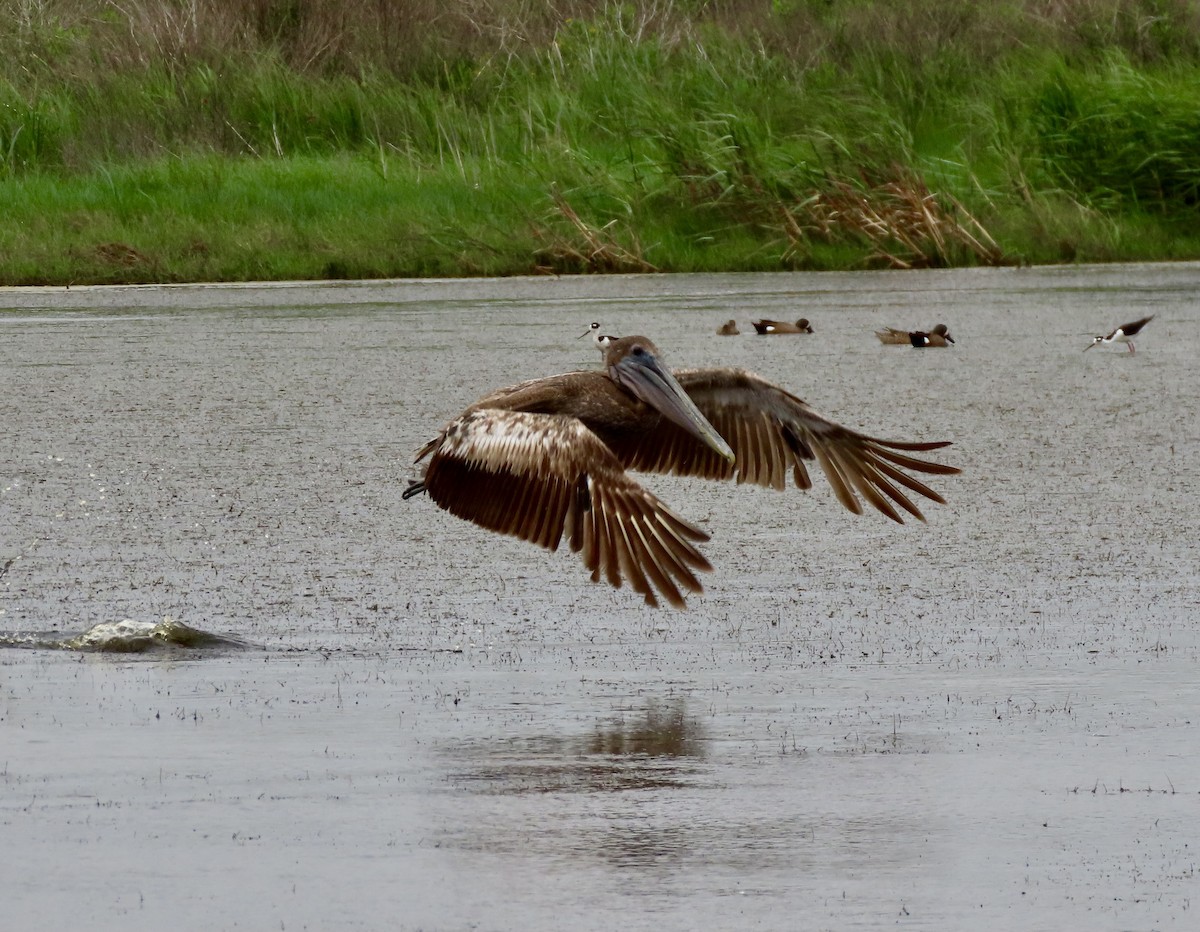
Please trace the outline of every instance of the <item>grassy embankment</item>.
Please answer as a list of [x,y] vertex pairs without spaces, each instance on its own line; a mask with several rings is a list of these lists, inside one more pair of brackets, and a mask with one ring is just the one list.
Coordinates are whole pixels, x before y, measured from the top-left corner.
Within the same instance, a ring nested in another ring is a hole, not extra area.
[[76,0],[24,3],[0,43],[0,284],[282,279],[647,270],[754,270],[1200,257],[1200,16],[1181,0],[1015,1],[973,4],[952,0],[633,3],[419,0],[397,7],[318,0],[139,0],[99,7]]

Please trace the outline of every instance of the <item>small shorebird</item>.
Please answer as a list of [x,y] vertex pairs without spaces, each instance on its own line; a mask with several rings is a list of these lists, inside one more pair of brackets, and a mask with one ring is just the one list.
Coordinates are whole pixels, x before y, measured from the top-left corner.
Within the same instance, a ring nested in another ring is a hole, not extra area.
[[[886,345],[912,345],[912,334],[922,332],[912,332],[890,327],[874,331],[880,342]],[[937,324],[929,333],[949,337],[948,330],[944,324]],[[951,337],[950,342],[954,342]]]
[[912,346],[918,348],[930,348],[945,347],[956,342],[949,333],[948,328],[943,324],[938,324],[930,332],[910,332],[908,336]]
[[808,319],[802,318],[794,323],[784,322],[766,319],[754,321],[752,323],[758,335],[812,334],[814,331]]
[[586,336],[591,336],[594,344],[603,351],[616,337],[609,335],[600,334],[600,322],[592,322],[589,326],[577,339],[580,339]]
[[658,605],[658,594],[678,609],[685,607],[684,592],[702,592],[696,573],[713,569],[695,545],[709,539],[709,534],[668,507],[630,474],[639,471],[754,484],[783,491],[789,471],[797,489],[813,487],[806,460],[820,466],[842,506],[859,515],[865,502],[900,524],[902,512],[924,521],[911,493],[944,504],[943,497],[911,473],[949,475],[960,470],[913,455],[946,447],[946,442],[892,441],[866,435],[825,418],[792,393],[742,369],[730,368],[668,370],[653,343],[643,336],[604,337],[595,324],[589,330],[604,356],[604,368],[539,378],[496,391],[465,409],[417,452],[415,463],[429,458],[422,478],[412,481],[402,496],[406,500],[424,492],[442,509],[493,532],[511,535],[554,551],[565,538],[581,557],[594,583],[604,578],[616,588],[626,579],[649,605]]
[[1131,338],[1139,333],[1146,324],[1152,320],[1155,315],[1153,314],[1139,320],[1119,326],[1106,336],[1096,336],[1091,344],[1084,348],[1085,351],[1097,345],[1103,345],[1107,346],[1117,343],[1127,344],[1129,353],[1137,353]]
[[737,326],[736,321],[731,319],[716,330],[718,335],[739,335],[740,331]]

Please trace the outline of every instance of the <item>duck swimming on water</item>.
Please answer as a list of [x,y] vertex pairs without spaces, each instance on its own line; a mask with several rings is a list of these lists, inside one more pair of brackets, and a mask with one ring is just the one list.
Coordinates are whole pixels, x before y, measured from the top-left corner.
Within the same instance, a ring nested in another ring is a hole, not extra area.
[[[876,336],[884,345],[927,346],[945,346],[949,343],[955,343],[945,324],[939,323],[928,332],[916,331],[912,332],[890,327],[875,331]],[[924,342],[927,337],[931,342]]]
[[923,332],[919,331],[910,333],[909,338],[912,346],[918,348],[944,348],[956,342],[950,335],[947,327],[943,324],[938,324],[930,332]]
[[812,334],[814,331],[808,319],[802,318],[793,323],[778,321],[767,319],[751,321],[758,335]]

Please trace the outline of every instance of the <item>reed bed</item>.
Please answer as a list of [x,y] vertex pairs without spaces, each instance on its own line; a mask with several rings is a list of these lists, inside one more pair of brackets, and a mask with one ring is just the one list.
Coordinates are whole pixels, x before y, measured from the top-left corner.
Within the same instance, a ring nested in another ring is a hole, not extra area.
[[0,36],[0,193],[9,221],[0,230],[0,283],[823,268],[1196,257],[1200,130],[1200,11],[1184,0],[999,0],[995,3],[760,0],[452,0],[350,5],[329,0],[9,0],[2,5],[11,27]]

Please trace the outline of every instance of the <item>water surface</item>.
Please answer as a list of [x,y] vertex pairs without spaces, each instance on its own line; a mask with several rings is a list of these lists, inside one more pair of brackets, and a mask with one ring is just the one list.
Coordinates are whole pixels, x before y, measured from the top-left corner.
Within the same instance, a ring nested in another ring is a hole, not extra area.
[[[1198,647],[1200,435],[1194,374],[1200,265],[1020,270],[0,291],[0,644],[0,689],[0,820],[9,853],[0,888],[11,928],[777,929],[782,928],[1045,929],[1192,928],[1200,810]],[[927,507],[927,525],[846,513],[820,476],[809,494],[646,477],[649,488],[714,536],[703,549],[716,568],[685,613],[647,609],[633,592],[592,585],[577,558],[486,534],[421,500],[400,501],[413,452],[462,407],[501,384],[598,364],[594,346],[573,338],[595,319],[609,332],[648,334],[675,365],[740,364],[778,381],[833,418],[883,437],[955,441],[944,457],[965,472],[932,480],[950,504]],[[880,346],[870,332],[880,326],[924,328],[945,321],[959,344],[944,352]],[[719,323],[761,317],[813,320],[814,336],[716,338]],[[1082,350],[1094,335],[1150,312],[1137,352]],[[118,654],[73,639],[120,629],[154,648]],[[223,640],[196,644],[151,637],[166,620]]]

